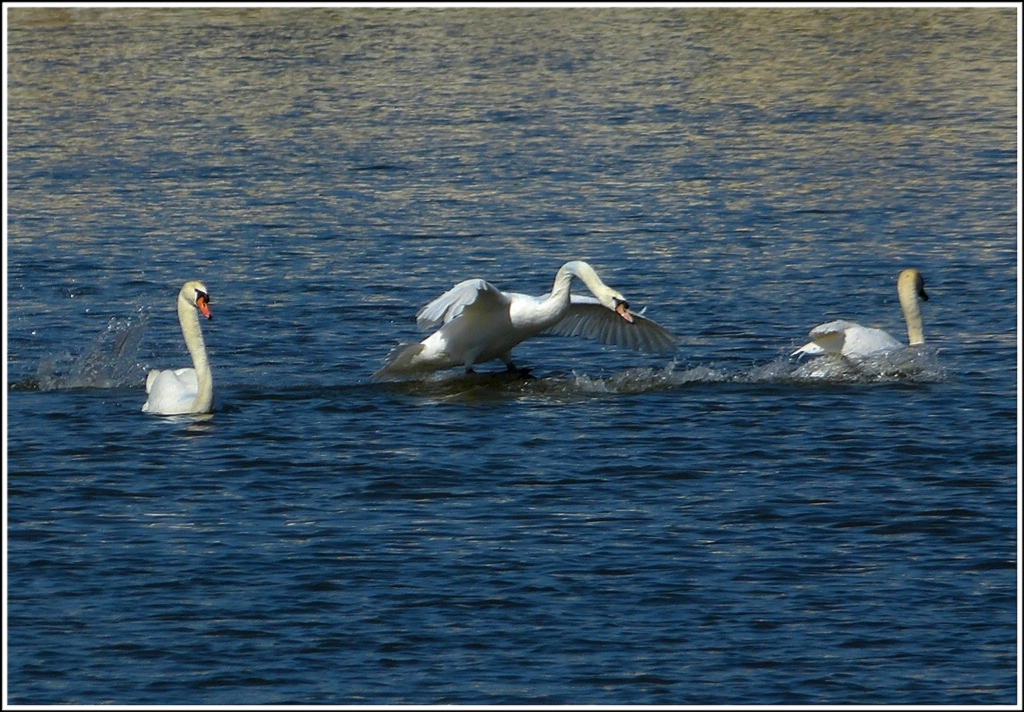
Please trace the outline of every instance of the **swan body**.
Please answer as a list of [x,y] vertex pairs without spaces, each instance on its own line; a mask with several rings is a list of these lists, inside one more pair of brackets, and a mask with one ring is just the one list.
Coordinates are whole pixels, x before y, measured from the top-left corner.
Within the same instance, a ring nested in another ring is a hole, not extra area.
[[[790,355],[806,355],[839,354],[847,358],[857,360],[904,348],[904,344],[883,330],[863,326],[857,323],[843,320],[837,320],[816,326],[809,334],[812,340]],[[919,300],[927,301],[929,297],[924,289],[924,280],[919,271],[911,268],[901,271],[898,280],[898,293],[908,332],[910,346],[924,343],[923,324]]]
[[[421,308],[417,314],[417,324],[421,329],[440,328],[419,343],[400,345],[391,352],[385,366],[374,374],[375,379],[403,376],[462,366],[468,370],[475,364],[499,359],[512,371],[517,370],[512,360],[511,350],[523,341],[541,333],[582,336],[653,353],[669,353],[675,350],[676,338],[657,323],[629,310],[629,305],[621,294],[604,284],[590,265],[582,261],[569,261],[558,270],[550,293],[540,297],[502,291],[484,279],[471,279],[461,282]],[[582,280],[594,297],[571,294],[570,285],[574,276]]]
[[185,283],[180,290],[177,300],[178,318],[188,350],[192,358],[193,368],[184,368],[172,370],[151,370],[147,376],[146,387],[148,397],[141,411],[162,415],[211,413],[213,401],[213,381],[199,320],[200,312],[206,319],[212,319],[208,290],[202,282],[193,280]]

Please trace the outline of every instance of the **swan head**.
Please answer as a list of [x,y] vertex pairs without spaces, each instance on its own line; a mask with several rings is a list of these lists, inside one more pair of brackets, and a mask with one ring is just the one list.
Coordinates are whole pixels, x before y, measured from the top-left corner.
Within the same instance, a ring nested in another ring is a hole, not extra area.
[[212,319],[213,315],[210,306],[210,302],[209,291],[201,281],[195,280],[191,280],[184,284],[178,296],[192,306],[199,310],[205,318]]
[[[591,292],[599,301],[602,305],[618,314],[629,323],[635,322],[629,308],[629,304],[621,293],[607,286],[600,278],[589,264],[580,260],[574,260],[564,264],[556,277],[556,285],[560,280],[563,274],[574,275],[580,278]],[[568,287],[568,279],[564,286]]]
[[633,323],[634,320],[629,309],[629,303],[623,298],[621,294],[616,293],[611,296],[612,305],[611,308],[629,323]]
[[898,279],[898,294],[916,294],[922,301],[928,301],[929,298],[924,288],[924,278],[917,269],[909,268],[901,272]]
[[629,309],[629,304],[621,293],[602,283],[598,285],[589,285],[593,294],[594,294],[603,306],[615,312],[625,320],[630,323],[634,322],[633,316]]

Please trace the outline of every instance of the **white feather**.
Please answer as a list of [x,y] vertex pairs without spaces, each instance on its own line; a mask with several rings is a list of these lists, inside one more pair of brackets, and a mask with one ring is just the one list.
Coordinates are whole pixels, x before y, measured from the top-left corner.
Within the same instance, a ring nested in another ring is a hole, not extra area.
[[[391,352],[384,367],[375,374],[376,378],[396,377],[460,366],[470,369],[474,364],[499,359],[513,370],[512,349],[525,340],[543,332],[593,338],[605,343],[661,354],[671,353],[675,348],[675,337],[654,321],[629,311],[621,294],[605,285],[589,265],[581,260],[564,263],[557,273],[550,293],[540,297],[502,291],[482,278],[462,281],[421,308],[417,314],[417,324],[422,329],[440,328],[418,344],[402,344]],[[570,294],[570,284],[574,276],[580,278],[595,297]]]

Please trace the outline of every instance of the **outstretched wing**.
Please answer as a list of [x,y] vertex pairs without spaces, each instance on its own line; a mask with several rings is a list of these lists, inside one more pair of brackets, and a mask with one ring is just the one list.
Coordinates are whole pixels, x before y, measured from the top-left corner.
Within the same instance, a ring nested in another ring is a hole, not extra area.
[[426,330],[447,323],[461,315],[468,308],[480,308],[487,310],[507,308],[509,300],[503,293],[490,283],[482,279],[470,279],[457,284],[446,292],[422,307],[417,313],[417,324],[420,329]]
[[794,352],[794,355],[816,355],[824,353],[832,353],[841,354],[848,358],[859,359],[885,352],[901,349],[905,346],[882,329],[866,327],[856,323],[843,320],[837,320],[817,326],[810,333],[812,341]]
[[790,356],[805,355],[813,356],[828,353],[840,354],[844,346],[847,328],[859,325],[845,320],[836,320],[815,326],[808,334],[812,340],[795,351]]
[[675,351],[677,339],[673,334],[652,320],[634,312],[630,312],[633,322],[628,322],[614,311],[604,306],[594,297],[572,294],[570,307],[565,316],[545,333],[569,336],[581,336],[594,339],[606,344],[622,346],[636,350],[659,354],[667,354]]

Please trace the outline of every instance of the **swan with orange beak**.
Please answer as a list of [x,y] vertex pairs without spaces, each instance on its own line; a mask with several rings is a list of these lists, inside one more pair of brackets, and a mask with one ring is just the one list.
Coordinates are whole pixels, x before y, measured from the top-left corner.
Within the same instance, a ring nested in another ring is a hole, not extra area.
[[[401,344],[391,352],[384,367],[373,375],[378,379],[392,379],[461,366],[470,372],[475,364],[500,359],[510,371],[518,371],[512,359],[512,349],[525,340],[542,333],[593,338],[605,343],[658,354],[673,353],[677,338],[654,321],[631,311],[623,295],[605,284],[590,265],[582,261],[569,261],[558,270],[550,293],[539,297],[501,290],[483,279],[466,279],[421,308],[417,314],[417,324],[422,329],[440,328],[419,343]],[[579,278],[594,296],[572,294],[570,288],[573,278]]]

